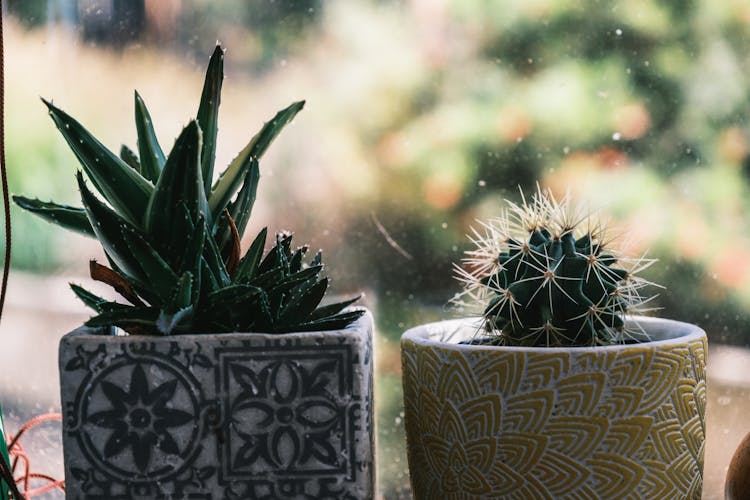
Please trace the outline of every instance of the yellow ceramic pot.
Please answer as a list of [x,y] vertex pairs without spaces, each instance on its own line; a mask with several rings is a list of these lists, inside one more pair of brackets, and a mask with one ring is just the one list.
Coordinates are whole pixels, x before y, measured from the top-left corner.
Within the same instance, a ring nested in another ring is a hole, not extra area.
[[521,499],[655,498],[701,498],[704,446],[706,334],[697,326],[665,319],[638,318],[650,340],[635,344],[588,348],[524,348],[458,344],[477,333],[478,321],[466,319],[427,324],[407,331],[401,340],[408,457],[412,488],[416,499],[516,498]]

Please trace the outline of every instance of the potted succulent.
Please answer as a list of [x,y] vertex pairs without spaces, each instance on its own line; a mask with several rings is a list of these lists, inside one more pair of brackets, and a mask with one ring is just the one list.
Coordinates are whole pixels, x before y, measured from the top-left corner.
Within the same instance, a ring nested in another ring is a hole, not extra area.
[[651,260],[626,258],[606,232],[607,226],[540,189],[529,201],[509,205],[500,218],[486,223],[472,238],[477,247],[469,251],[457,274],[465,287],[454,301],[465,310],[478,311],[476,316],[419,326],[405,332],[401,339],[406,430],[410,473],[415,498],[701,498],[704,440],[706,337],[701,328],[681,322],[633,315],[647,309],[646,281],[637,275]]
[[73,207],[16,196],[15,203],[59,225],[99,239],[109,265],[90,261],[91,278],[108,284],[125,300],[109,301],[77,285],[71,285],[76,295],[97,313],[84,326],[62,337],[59,354],[67,498],[364,498],[373,496],[372,373],[372,318],[364,309],[351,307],[357,298],[321,305],[328,286],[320,253],[306,259],[307,247],[293,248],[291,233],[277,233],[264,255],[268,231],[262,229],[243,256],[239,247],[255,198],[260,173],[258,161],[282,128],[303,108],[297,101],[271,118],[214,182],[214,163],[224,52],[218,45],[210,60],[197,115],[182,131],[168,155],[162,152],[143,99],[135,94],[135,116],[138,141],[137,154],[124,146],[117,157],[70,116],[46,100],[50,115],[78,159],[89,183],[79,170],[77,180],[83,207]]

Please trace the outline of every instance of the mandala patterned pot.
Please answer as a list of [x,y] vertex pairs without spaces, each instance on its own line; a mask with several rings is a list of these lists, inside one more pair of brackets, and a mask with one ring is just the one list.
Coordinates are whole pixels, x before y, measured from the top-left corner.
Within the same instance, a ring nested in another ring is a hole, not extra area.
[[477,320],[460,320],[429,324],[409,330],[401,337],[406,433],[412,487],[416,499],[542,498],[701,498],[704,442],[706,335],[698,326],[662,319],[636,318],[652,340],[636,344],[590,348],[524,348],[456,344],[477,332]]
[[103,336],[83,327],[66,335],[60,343],[60,366],[66,487],[68,499],[124,499],[189,498],[193,499],[372,498],[374,489],[372,319],[369,312],[348,328],[340,331],[276,335],[245,333],[167,336]]

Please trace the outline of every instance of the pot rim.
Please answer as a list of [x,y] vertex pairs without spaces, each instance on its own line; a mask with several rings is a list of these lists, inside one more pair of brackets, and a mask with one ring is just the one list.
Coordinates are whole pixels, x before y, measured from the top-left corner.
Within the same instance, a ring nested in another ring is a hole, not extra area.
[[658,334],[659,340],[649,339],[636,343],[601,346],[554,347],[532,346],[499,346],[475,344],[460,344],[455,340],[442,340],[449,331],[457,332],[462,328],[481,329],[482,317],[467,317],[427,323],[411,328],[402,334],[401,342],[409,341],[422,346],[461,351],[495,351],[499,350],[521,352],[577,352],[581,353],[590,352],[602,352],[638,348],[656,348],[678,344],[688,343],[695,340],[706,338],[705,330],[694,324],[664,318],[640,316],[629,316],[625,321],[638,323],[647,333]]
[[[164,341],[168,342],[181,341],[197,341],[211,337],[228,340],[240,336],[246,338],[250,336],[257,338],[264,338],[282,341],[294,337],[318,337],[326,335],[344,335],[351,334],[360,335],[374,329],[374,323],[373,316],[370,310],[363,306],[348,307],[347,310],[363,310],[364,314],[344,328],[333,330],[298,331],[278,333],[238,331],[234,332],[215,332],[163,335],[132,335],[117,327],[89,327],[82,325],[65,334],[62,338],[75,337],[79,338],[86,337],[93,337],[100,340],[105,339],[109,341],[116,340],[131,342],[145,342]],[[104,333],[111,328],[115,333]]]

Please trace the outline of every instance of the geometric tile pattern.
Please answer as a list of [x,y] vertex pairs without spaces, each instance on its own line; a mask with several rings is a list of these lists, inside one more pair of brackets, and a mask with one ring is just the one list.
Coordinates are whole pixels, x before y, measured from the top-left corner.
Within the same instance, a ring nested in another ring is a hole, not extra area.
[[346,330],[325,333],[184,335],[168,337],[104,336],[82,328],[62,338],[60,346],[60,363],[66,486],[66,499],[192,499],[371,498],[374,490],[372,319],[368,313]]
[[413,493],[417,499],[543,498],[566,499],[613,498],[700,498],[702,487],[706,393],[706,338],[701,329],[679,340],[598,348],[556,349],[491,348],[423,341],[408,333],[401,337],[405,411],[409,466]]

